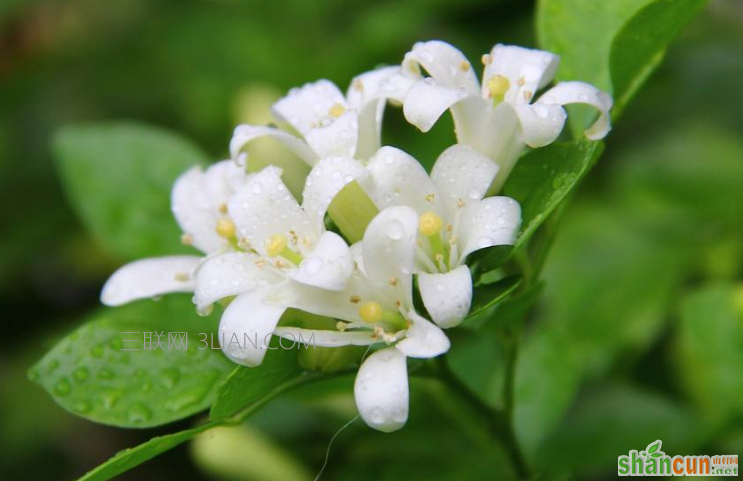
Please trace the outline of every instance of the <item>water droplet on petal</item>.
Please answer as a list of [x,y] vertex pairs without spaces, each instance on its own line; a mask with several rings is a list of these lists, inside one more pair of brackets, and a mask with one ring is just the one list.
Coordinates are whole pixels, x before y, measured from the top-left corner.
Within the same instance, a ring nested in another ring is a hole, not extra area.
[[393,240],[401,240],[403,233],[403,227],[401,223],[397,221],[393,220],[388,223],[385,230],[388,237]]
[[71,386],[66,377],[61,377],[55,384],[53,389],[54,393],[58,396],[65,396],[69,394],[71,390]]

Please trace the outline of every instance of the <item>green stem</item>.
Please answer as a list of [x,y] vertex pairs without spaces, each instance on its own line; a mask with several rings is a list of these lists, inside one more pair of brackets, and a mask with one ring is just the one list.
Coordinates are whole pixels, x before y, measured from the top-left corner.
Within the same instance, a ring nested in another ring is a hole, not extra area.
[[[443,356],[437,359],[439,377],[459,398],[467,404],[484,419],[489,428],[492,435],[502,446],[511,462],[514,471],[520,480],[530,479],[532,475],[518,444],[513,427],[511,414],[512,410],[512,402],[507,404],[505,410],[499,410],[488,405],[452,372]],[[507,370],[514,371],[510,365]]]
[[345,186],[334,198],[331,202],[328,208],[328,213],[342,233],[351,244],[359,241],[363,238],[366,228],[371,221],[379,212],[379,210],[371,199],[356,181],[352,181]]

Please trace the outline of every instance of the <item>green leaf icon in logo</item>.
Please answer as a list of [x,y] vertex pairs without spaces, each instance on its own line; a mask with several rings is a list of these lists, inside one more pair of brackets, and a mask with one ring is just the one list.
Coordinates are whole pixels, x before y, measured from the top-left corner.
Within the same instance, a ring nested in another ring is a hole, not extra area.
[[647,446],[646,451],[647,455],[656,458],[660,457],[664,455],[663,451],[660,450],[662,444],[661,440],[657,440]]

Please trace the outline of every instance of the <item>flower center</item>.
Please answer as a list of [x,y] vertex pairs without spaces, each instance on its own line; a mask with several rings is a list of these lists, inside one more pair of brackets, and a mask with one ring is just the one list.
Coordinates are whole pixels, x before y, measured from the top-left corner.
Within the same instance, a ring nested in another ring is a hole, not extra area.
[[331,107],[328,112],[330,116],[334,118],[338,118],[345,113],[346,110],[344,106],[339,103],[334,103]]
[[374,301],[369,301],[359,305],[359,315],[364,322],[371,323],[375,323],[380,322],[384,324],[387,324],[396,330],[407,329],[407,323],[404,318],[399,312],[385,311],[379,303]]
[[441,233],[443,226],[443,222],[441,218],[433,212],[429,211],[420,216],[419,223],[419,231],[423,236],[427,237],[433,258],[435,259],[439,269],[444,269],[449,264],[450,256],[450,250],[443,240]]
[[220,218],[217,222],[215,229],[218,235],[227,239],[230,239],[234,237],[236,232],[236,227],[233,221],[227,218]]
[[505,94],[510,88],[510,81],[506,77],[499,75],[495,75],[488,80],[487,85],[489,96],[496,104],[502,101]]
[[266,254],[272,258],[280,256],[297,266],[302,262],[303,256],[299,253],[289,248],[287,239],[284,235],[279,234],[273,235],[268,238],[265,243]]

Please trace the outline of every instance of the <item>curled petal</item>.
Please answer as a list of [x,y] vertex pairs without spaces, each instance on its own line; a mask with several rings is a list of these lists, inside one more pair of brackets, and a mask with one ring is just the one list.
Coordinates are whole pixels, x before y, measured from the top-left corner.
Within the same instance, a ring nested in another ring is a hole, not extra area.
[[266,297],[269,288],[259,288],[243,293],[233,300],[224,312],[220,321],[219,332],[219,339],[222,350],[227,357],[234,362],[242,365],[254,367],[261,364],[268,349],[272,334],[286,307],[281,305],[269,302]]
[[291,271],[290,276],[297,282],[329,290],[340,291],[346,288],[353,270],[353,261],[350,249],[344,240],[334,232],[326,231],[320,237],[315,248],[301,263],[298,269]]
[[324,226],[324,217],[327,210],[334,197],[350,182],[364,179],[368,174],[367,170],[360,162],[349,157],[333,157],[323,159],[313,168],[306,179],[303,195],[303,207],[306,213],[312,218],[318,229]]
[[552,80],[559,64],[559,57],[549,52],[515,46],[509,46],[498,44],[493,47],[485,68],[482,89],[483,96],[487,98],[490,96],[490,80],[497,76],[504,77],[508,80],[508,89],[503,97],[507,102],[529,104],[537,91],[545,86]]
[[429,77],[418,81],[410,87],[404,100],[403,111],[406,119],[425,133],[430,130],[443,113],[468,96],[465,90],[443,86],[435,82],[433,78]]
[[355,153],[358,137],[359,129],[357,113],[354,111],[346,111],[337,118],[325,124],[312,129],[305,134],[306,141],[318,155],[321,158],[332,156],[337,156],[352,157]]
[[337,331],[305,329],[294,327],[277,327],[274,331],[274,335],[279,336],[287,340],[308,345],[312,348],[319,347],[365,346],[374,344],[379,342],[372,331],[347,331],[343,332]]
[[166,257],[152,258],[139,260],[125,265],[117,270],[107,281],[103,287],[101,295],[101,303],[110,306],[118,306],[139,299],[149,298],[169,293],[182,292],[191,292],[196,288],[192,273],[202,258],[195,256],[168,256]]
[[465,258],[470,253],[487,247],[499,245],[513,245],[521,220],[521,210],[518,202],[508,197],[497,196],[487,198],[477,203],[468,206],[463,210],[460,222],[459,233],[461,237],[460,242],[464,243],[461,259]]
[[226,297],[233,296],[257,287],[279,282],[281,278],[264,266],[260,257],[254,254],[238,252],[231,252],[212,257],[202,263],[196,274],[196,286],[194,300],[199,310],[204,311],[215,302]]
[[407,330],[406,338],[399,342],[395,347],[408,357],[419,358],[431,358],[442,354],[448,351],[450,347],[450,342],[448,338],[441,328],[411,310],[408,312],[407,317],[412,323],[411,327]]
[[536,148],[545,146],[555,141],[561,132],[563,128],[567,115],[564,109],[559,104],[546,104],[538,102],[531,105],[521,104],[514,105],[514,109],[519,118],[524,138],[524,142],[531,147]]
[[465,317],[469,311],[472,298],[472,281],[469,269],[465,264],[451,271],[438,274],[418,273],[418,283],[423,302],[433,321],[440,327],[445,329],[457,326]]
[[305,135],[324,121],[332,117],[332,110],[338,106],[344,110],[348,106],[345,98],[337,86],[328,80],[323,79],[291,90],[287,95],[274,104],[273,111],[276,117],[291,124],[300,134]]
[[394,348],[387,348],[371,354],[361,366],[357,375],[354,387],[354,393],[357,407],[362,418],[370,427],[385,432],[391,432],[403,427],[407,420],[409,405],[409,393],[406,356]]
[[350,107],[358,112],[358,141],[354,157],[360,159],[368,159],[379,149],[381,142],[382,121],[386,104],[387,96],[382,87],[389,78],[396,75],[400,75],[400,67],[395,66],[377,69],[360,75],[354,78],[347,92],[347,99]]
[[436,195],[436,189],[428,174],[420,163],[410,155],[397,148],[384,146],[369,161],[368,168],[370,175],[371,186],[369,190],[376,204],[383,208],[398,205],[406,205],[411,207],[421,214],[431,210],[438,211],[439,201]]
[[456,210],[469,203],[483,198],[496,175],[499,167],[496,163],[470,146],[457,144],[450,147],[439,156],[431,172],[431,178],[442,198],[442,202],[447,210],[449,219],[454,219]]
[[279,142],[310,166],[314,165],[317,161],[318,157],[305,141],[291,134],[274,127],[258,126],[244,124],[236,127],[230,142],[230,153],[233,160],[240,165],[244,165],[246,157],[241,151],[251,142],[259,138],[266,137],[272,138]]
[[274,167],[267,167],[249,178],[244,187],[232,197],[228,205],[229,214],[236,225],[239,237],[246,240],[252,248],[263,255],[266,255],[265,243],[272,235],[283,235],[293,243],[289,247],[302,252],[311,250],[317,238],[318,232],[315,226],[290,193],[280,178],[281,170]]
[[587,83],[575,81],[570,82],[562,82],[546,92],[540,97],[537,103],[542,104],[555,104],[559,105],[578,104],[585,104],[596,108],[599,112],[599,116],[592,126],[585,131],[585,135],[592,140],[599,140],[606,136],[611,128],[609,112],[613,104],[612,97],[608,94]]
[[418,215],[412,208],[404,206],[397,206],[385,209],[376,216],[368,226],[362,241],[362,248],[363,264],[370,283],[381,292],[387,295],[388,301],[399,302],[404,306],[408,307],[412,305],[412,275],[418,227]]
[[411,77],[420,77],[420,67],[426,70],[439,86],[455,89],[462,89],[466,95],[479,95],[479,84],[471,65],[462,52],[446,42],[434,40],[415,44],[412,50],[406,54],[402,64],[403,72]]

